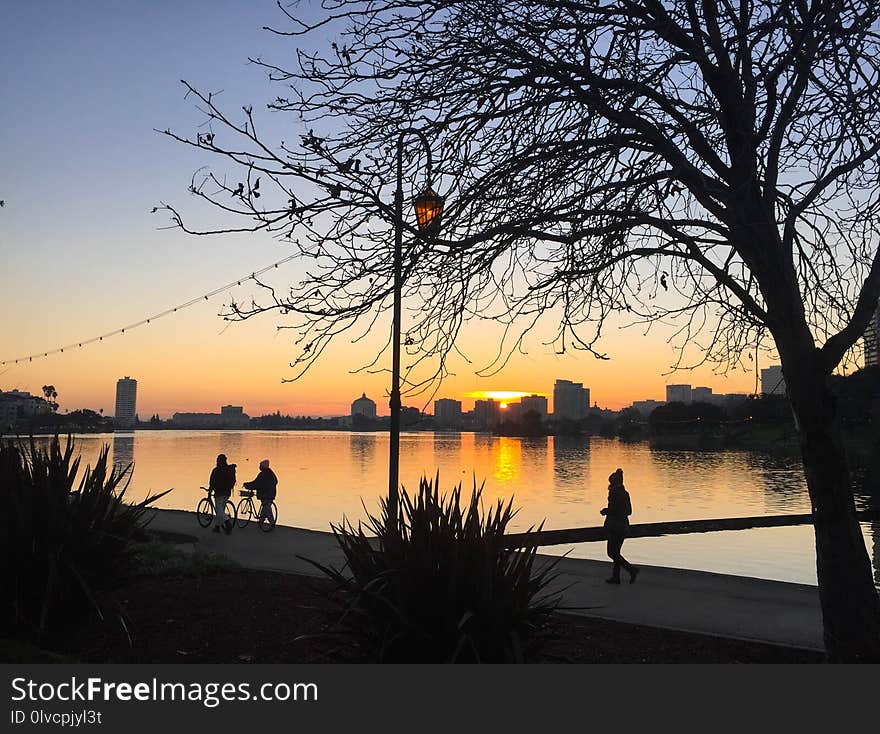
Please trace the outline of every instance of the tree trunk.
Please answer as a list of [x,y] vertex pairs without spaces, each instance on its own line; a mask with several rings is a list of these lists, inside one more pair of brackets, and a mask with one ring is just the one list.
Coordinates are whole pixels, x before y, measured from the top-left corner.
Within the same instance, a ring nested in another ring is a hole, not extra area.
[[829,390],[826,376],[820,366],[817,353],[794,360],[783,357],[783,370],[799,432],[804,468],[811,501],[816,543],[817,573],[824,628],[825,647],[830,662],[880,662],[880,601],[874,585],[870,561],[856,515],[834,397]]

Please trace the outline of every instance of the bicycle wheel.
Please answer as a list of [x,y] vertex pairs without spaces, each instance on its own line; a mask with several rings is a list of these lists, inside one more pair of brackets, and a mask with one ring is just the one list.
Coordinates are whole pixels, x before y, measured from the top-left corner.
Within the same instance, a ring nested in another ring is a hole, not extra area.
[[270,505],[271,518],[260,518],[259,525],[260,529],[265,532],[270,532],[275,526],[277,519],[277,505],[273,500]]
[[197,520],[200,526],[204,528],[210,525],[214,517],[214,508],[212,503],[209,498],[203,497],[199,502],[197,506]]
[[227,517],[232,521],[233,525],[237,522],[237,511],[235,505],[229,500],[227,500],[224,507]]
[[238,502],[236,524],[240,528],[244,528],[253,517],[253,511],[252,506],[248,499],[249,498],[243,498]]

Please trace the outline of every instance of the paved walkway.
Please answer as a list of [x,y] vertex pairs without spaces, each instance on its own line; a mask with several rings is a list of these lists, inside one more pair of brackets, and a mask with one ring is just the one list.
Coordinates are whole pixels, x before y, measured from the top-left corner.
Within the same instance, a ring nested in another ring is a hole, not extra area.
[[[821,616],[817,588],[812,586],[661,567],[643,566],[636,584],[609,585],[604,583],[609,571],[609,563],[564,557],[559,564],[561,586],[566,587],[562,602],[573,613],[637,624],[819,650],[823,650]],[[320,576],[317,569],[299,556],[309,558],[324,565],[342,565],[342,555],[331,533],[279,526],[271,533],[264,533],[254,526],[236,530],[229,536],[211,533],[197,524],[194,513],[174,510],[156,511],[151,528],[194,537],[199,551],[223,554],[245,567]],[[549,556],[540,556],[545,561],[555,560]]]

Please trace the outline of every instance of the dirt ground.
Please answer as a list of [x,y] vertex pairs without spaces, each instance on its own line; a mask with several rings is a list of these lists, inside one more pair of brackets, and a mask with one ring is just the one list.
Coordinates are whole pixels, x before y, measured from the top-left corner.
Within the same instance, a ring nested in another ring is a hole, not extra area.
[[[120,627],[109,628],[94,624],[72,638],[61,653],[84,662],[187,663],[308,663],[357,662],[353,651],[343,640],[326,632],[333,620],[327,596],[330,587],[324,579],[231,567],[215,569],[195,576],[161,575],[144,576],[117,591],[130,622],[131,645]],[[537,662],[560,663],[791,663],[822,662],[822,656],[815,652],[598,620],[580,616],[558,614],[553,628],[555,636]]]

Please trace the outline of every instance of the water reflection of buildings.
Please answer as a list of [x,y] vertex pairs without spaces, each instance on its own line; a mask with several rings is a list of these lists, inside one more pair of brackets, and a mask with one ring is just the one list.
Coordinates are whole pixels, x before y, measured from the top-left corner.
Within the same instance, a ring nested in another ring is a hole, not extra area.
[[[853,473],[853,484],[857,508],[875,512],[880,510],[880,483],[876,466],[869,466],[856,469]],[[880,589],[880,521],[874,520],[867,526],[867,534],[870,539],[869,553],[873,569],[874,584]]]
[[[549,457],[549,436],[535,436],[533,437],[525,437],[521,438],[522,463],[526,474],[531,477],[542,487],[552,482],[548,482],[547,469]],[[526,488],[532,490],[537,488]]]
[[376,435],[372,433],[349,433],[349,450],[352,463],[356,465],[362,477],[366,474],[374,462],[376,446]]
[[134,462],[134,433],[126,433],[114,432],[112,443],[112,458],[113,464],[119,468],[123,468]]
[[553,484],[555,493],[571,498],[574,491],[580,493],[581,489],[589,485],[590,469],[589,455],[590,449],[590,436],[558,435],[552,437],[547,451],[552,451],[553,472],[554,478]]
[[[235,431],[231,431],[217,434],[217,453],[226,453],[229,463],[237,463],[239,474],[243,469],[243,463],[249,458],[244,455],[244,433]],[[238,481],[244,481],[240,476]],[[212,462],[216,457],[211,457]],[[250,471],[249,467],[246,471]],[[213,467],[213,464],[208,470]]]
[[872,542],[872,548],[871,557],[874,574],[874,578],[875,586],[880,587],[880,522],[874,522],[870,523],[869,530]]
[[461,433],[455,432],[434,432],[433,437],[433,459],[435,467],[446,465],[457,466],[461,464],[462,452],[462,437]]

